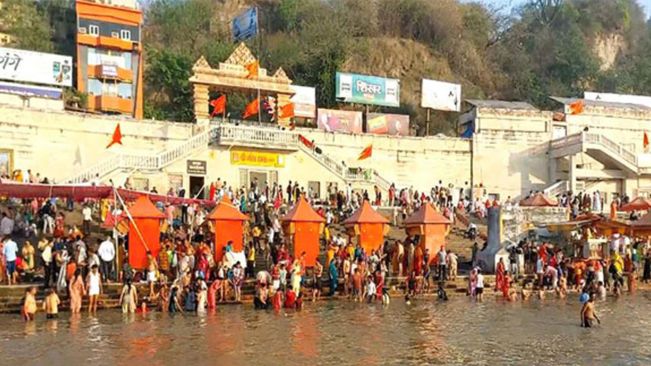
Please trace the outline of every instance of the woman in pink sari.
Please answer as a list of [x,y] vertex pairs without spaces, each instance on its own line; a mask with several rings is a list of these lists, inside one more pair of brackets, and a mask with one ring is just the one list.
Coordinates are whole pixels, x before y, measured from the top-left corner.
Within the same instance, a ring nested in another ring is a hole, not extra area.
[[216,308],[217,293],[221,285],[221,280],[217,279],[215,279],[209,287],[207,293],[207,309],[212,310]]
[[81,274],[81,270],[77,268],[69,285],[70,305],[70,309],[72,313],[79,313],[81,309],[83,296],[85,296],[85,287],[83,278]]
[[475,293],[477,281],[477,270],[473,269],[470,274],[469,279],[469,289],[468,289],[470,297],[475,297]]

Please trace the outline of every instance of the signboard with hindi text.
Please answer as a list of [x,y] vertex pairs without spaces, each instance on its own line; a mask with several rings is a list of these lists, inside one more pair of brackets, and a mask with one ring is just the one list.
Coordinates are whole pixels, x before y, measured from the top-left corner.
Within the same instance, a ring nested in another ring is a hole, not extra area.
[[207,173],[207,162],[203,160],[187,160],[186,166],[188,175],[189,174],[198,175],[206,175]]
[[426,79],[422,79],[422,86],[421,107],[445,111],[452,111],[459,112],[461,103],[461,85],[445,82]]
[[335,110],[318,108],[318,114],[317,125],[319,129],[329,132],[363,133],[362,124],[362,112],[354,111]]
[[314,119],[316,112],[316,105],[315,88],[295,85],[290,85],[290,88],[296,93],[291,97],[291,101],[294,105],[294,117],[310,118]]
[[400,107],[400,80],[373,76],[336,72],[336,98],[345,102],[376,105],[394,107]]
[[366,129],[366,133],[391,135],[396,136],[409,136],[410,132],[409,128],[410,120],[409,115],[390,114],[372,113],[367,113]]
[[252,150],[246,150],[232,149],[230,159],[232,165],[238,165],[262,167],[275,168],[281,168],[285,166],[285,156],[282,154],[272,152]]
[[7,80],[17,82],[35,83],[58,86],[72,86],[72,57],[53,54],[29,51],[0,47],[0,80]]

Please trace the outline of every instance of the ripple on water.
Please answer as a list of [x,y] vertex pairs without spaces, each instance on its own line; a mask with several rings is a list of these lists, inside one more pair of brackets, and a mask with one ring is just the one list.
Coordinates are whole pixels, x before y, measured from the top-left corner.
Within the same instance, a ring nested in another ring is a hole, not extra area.
[[417,300],[410,307],[397,298],[388,306],[347,302],[308,303],[302,312],[277,313],[252,310],[250,306],[227,306],[219,308],[216,313],[198,316],[151,313],[144,316],[139,315],[125,316],[115,311],[100,312],[96,317],[63,315],[59,321],[47,321],[40,315],[36,322],[26,324],[15,316],[0,316],[0,348],[4,358],[2,364],[40,365],[42,360],[48,360],[50,364],[81,364],[89,361],[99,364],[195,365],[232,364],[278,365],[405,364],[485,365],[494,364],[538,365],[561,364],[651,364],[651,345],[648,341],[651,334],[648,312],[649,294],[598,303],[598,310],[603,318],[603,325],[589,330],[580,328],[578,316],[579,305],[573,297],[566,301],[549,300],[524,303],[509,303],[490,301],[479,304],[469,302],[467,298],[455,298],[444,304],[431,299]]

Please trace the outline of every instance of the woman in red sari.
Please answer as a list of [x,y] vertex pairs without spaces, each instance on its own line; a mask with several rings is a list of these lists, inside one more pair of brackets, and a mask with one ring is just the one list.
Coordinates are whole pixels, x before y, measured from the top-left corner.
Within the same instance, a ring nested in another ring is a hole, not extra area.
[[504,276],[504,280],[501,288],[503,296],[507,301],[511,301],[511,298],[509,293],[510,289],[510,285],[511,279],[507,271]]
[[503,260],[503,258],[500,258],[498,264],[497,263],[496,276],[496,291],[500,291],[503,289],[505,280],[505,268],[506,270]]
[[383,294],[384,281],[384,277],[381,270],[376,270],[375,274],[376,294],[377,300],[382,300]]

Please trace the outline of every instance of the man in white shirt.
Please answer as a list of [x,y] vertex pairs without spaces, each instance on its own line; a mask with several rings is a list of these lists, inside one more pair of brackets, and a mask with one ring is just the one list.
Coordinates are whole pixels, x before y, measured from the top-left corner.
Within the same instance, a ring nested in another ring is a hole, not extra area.
[[16,269],[16,262],[18,250],[17,245],[12,239],[8,237],[4,237],[4,241],[3,254],[5,258],[6,264],[6,268],[8,283],[11,286],[15,282],[15,278],[17,274]]
[[92,220],[92,211],[89,205],[85,205],[83,209],[82,210],[83,222],[82,231],[83,229],[83,234],[86,236],[90,235],[90,227]]
[[101,262],[100,267],[102,277],[108,281],[112,278],[113,270],[113,262],[115,258],[115,249],[114,245],[110,239],[110,237],[107,237],[106,240],[100,243],[98,249],[98,254],[100,258]]
[[482,301],[483,301],[484,278],[483,274],[482,274],[480,269],[478,267],[477,272],[478,270],[477,276],[476,289],[475,289],[477,301],[481,302]]

